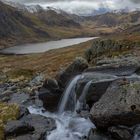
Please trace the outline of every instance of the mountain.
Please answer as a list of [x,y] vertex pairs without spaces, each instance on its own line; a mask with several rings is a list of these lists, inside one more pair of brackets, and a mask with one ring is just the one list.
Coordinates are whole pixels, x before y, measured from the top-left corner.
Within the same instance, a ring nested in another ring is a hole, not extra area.
[[72,19],[72,16],[67,16],[69,15],[64,12],[59,12],[52,9],[43,10],[43,9],[39,7],[35,10],[31,12],[30,12],[23,6],[22,10],[18,8],[18,9],[12,6],[6,4],[2,2],[0,2],[0,48],[3,48],[8,46],[12,46],[16,44],[19,44],[29,42],[33,42],[47,40],[52,40],[60,38],[65,38],[77,36],[81,36],[83,34],[80,28],[80,23],[79,23],[74,19]]
[[[0,3],[0,41],[1,39],[0,44],[1,44],[2,44],[4,40],[10,40],[8,41],[14,40],[24,42],[25,40],[29,40],[34,38],[35,39],[45,37],[49,38],[49,34],[42,28],[38,26],[35,22],[24,14],[13,7],[10,6],[2,3],[1,1]],[[1,47],[2,45],[0,45]]]
[[140,24],[136,24],[138,25],[133,25],[125,30],[125,32],[130,33],[140,33]]
[[71,15],[66,13],[66,12],[59,10],[57,10],[53,8],[53,9],[48,7],[47,10],[42,9],[42,10],[39,11],[34,13],[39,19],[47,24],[47,25],[52,26],[57,26],[72,27],[80,27],[80,25],[77,21],[73,21],[75,20],[70,16],[68,15]]
[[95,26],[107,26],[111,27],[116,26],[122,26],[126,27],[132,24],[136,24],[140,22],[140,11],[135,11],[133,12],[109,12],[101,15],[93,16],[85,17],[87,21],[91,21],[91,25],[93,22]]
[[32,13],[39,17],[39,19],[45,22],[47,22],[45,23],[49,25],[66,26],[80,26],[80,24],[78,23],[81,18],[80,16],[73,14],[68,13],[60,9],[58,9],[51,7],[46,7],[45,9],[43,8],[39,5],[26,5],[15,2],[8,1],[6,0],[2,0],[3,2],[4,3],[11,6],[16,8],[17,9],[22,12],[25,12]]

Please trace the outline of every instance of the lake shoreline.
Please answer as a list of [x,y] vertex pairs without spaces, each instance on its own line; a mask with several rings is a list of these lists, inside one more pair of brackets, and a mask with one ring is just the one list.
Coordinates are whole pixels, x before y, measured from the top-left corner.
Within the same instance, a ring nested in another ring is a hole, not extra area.
[[85,37],[87,38],[81,37],[83,38],[75,38],[63,39],[51,41],[46,42],[42,43],[34,43],[24,44],[17,46],[12,47],[0,50],[0,55],[21,55],[34,54],[38,54],[43,53],[48,51],[57,49],[62,48],[68,47],[79,44],[98,38],[99,37]]

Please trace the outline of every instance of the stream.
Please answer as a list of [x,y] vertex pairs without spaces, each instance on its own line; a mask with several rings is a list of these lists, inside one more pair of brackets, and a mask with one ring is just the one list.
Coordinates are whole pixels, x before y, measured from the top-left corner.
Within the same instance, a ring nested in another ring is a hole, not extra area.
[[[58,107],[58,111],[54,113],[46,112],[42,111],[45,109],[41,108],[38,108],[34,106],[32,106],[28,107],[29,112],[32,114],[38,114],[47,117],[53,118],[56,122],[56,129],[51,132],[46,136],[46,140],[87,140],[90,132],[91,132],[92,129],[96,129],[95,125],[90,121],[88,112],[88,108],[86,105],[85,98],[88,92],[90,85],[94,83],[95,81],[90,81],[85,85],[82,93],[78,100],[77,100],[75,91],[76,85],[78,81],[80,78],[84,78],[84,75],[78,75],[71,80],[65,90],[59,105]],[[136,131],[134,138],[132,139],[135,140],[140,140],[140,137]],[[126,77],[129,78],[136,77],[138,76],[134,74],[134,75]],[[85,111],[83,116],[81,115],[83,110],[84,111]],[[104,138],[100,140],[106,140],[108,139]],[[115,79],[118,77],[114,76],[114,80]],[[96,79],[96,81],[100,81],[99,79]],[[78,110],[80,110],[81,111],[79,114]],[[109,79],[105,79],[103,80],[107,80]]]

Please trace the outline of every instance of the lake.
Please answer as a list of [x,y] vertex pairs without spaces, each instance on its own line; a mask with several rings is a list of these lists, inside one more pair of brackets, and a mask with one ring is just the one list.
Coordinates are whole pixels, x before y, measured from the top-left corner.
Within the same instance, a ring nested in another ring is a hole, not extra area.
[[37,43],[29,44],[19,45],[12,47],[1,50],[0,53],[7,54],[28,54],[37,53],[41,53],[51,50],[61,48],[67,47],[78,44],[89,41],[90,40],[96,39],[98,37],[88,37],[84,38],[79,38],[63,39],[55,41],[51,41],[43,43]]

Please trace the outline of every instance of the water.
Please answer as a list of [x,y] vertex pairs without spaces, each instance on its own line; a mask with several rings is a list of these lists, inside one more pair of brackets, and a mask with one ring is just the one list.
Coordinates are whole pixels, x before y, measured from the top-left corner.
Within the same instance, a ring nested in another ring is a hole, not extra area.
[[56,41],[51,41],[43,43],[28,44],[20,45],[9,48],[4,49],[0,51],[0,53],[9,54],[23,54],[38,53],[42,53],[50,50],[66,47],[71,46],[77,44],[78,44],[89,41],[90,40],[98,38],[96,37],[88,37],[84,38],[80,38],[64,39]]
[[133,140],[140,140],[140,136],[137,134],[136,133]]
[[[32,107],[32,106],[28,108],[30,113],[35,114],[39,114],[43,116],[53,118],[56,122],[56,129],[52,131],[46,136],[46,140],[87,140],[89,133],[91,129],[96,129],[95,125],[89,119],[82,117],[81,116],[81,115],[76,113],[76,110],[79,109],[83,110],[82,106],[86,105],[86,103],[85,99],[87,94],[88,94],[89,88],[92,83],[95,83],[92,80],[88,82],[87,83],[84,88],[82,93],[78,100],[76,100],[76,95],[75,90],[77,82],[80,78],[81,79],[86,77],[82,74],[83,75],[79,75],[72,79],[70,83],[68,85],[64,93],[62,100],[61,100],[58,112],[54,113],[46,112],[42,112],[42,108],[38,108]],[[140,140],[140,136],[136,133],[133,140]],[[135,75],[131,76],[133,77],[137,76]],[[97,81],[100,81],[98,78]],[[107,80],[109,79],[105,79],[103,80]],[[69,105],[69,106],[67,105],[68,103]]]
[[[56,122],[56,124],[57,128],[50,133],[47,137],[47,140],[87,140],[87,138],[91,129],[95,129],[95,125],[89,120],[91,119],[85,119],[75,112],[76,108],[76,103],[77,103],[76,99],[76,95],[75,90],[77,82],[80,78],[84,78],[83,77],[82,75],[79,75],[77,76],[71,80],[71,81],[68,85],[61,100],[58,112],[54,113],[47,112],[43,113],[41,108],[37,108],[33,107],[32,106],[28,108],[30,113],[35,114],[40,114],[40,115],[53,118]],[[84,100],[86,94],[87,94],[90,84],[91,86],[91,81],[87,83],[84,89],[81,97],[80,100],[81,104]],[[66,104],[70,104],[69,106]]]
[[29,112],[33,114],[39,114],[46,117],[50,117],[54,119],[55,119],[57,128],[50,133],[47,137],[47,140],[79,140],[83,140],[88,137],[89,132],[92,128],[94,129],[95,127],[93,123],[88,119],[87,119],[80,117],[74,113],[72,112],[64,112],[61,114],[56,113],[42,112],[42,110],[41,108],[29,107]]
[[[75,77],[68,85],[68,86],[64,92],[62,99],[59,106],[58,112],[61,113],[65,111],[67,109],[72,110],[70,111],[74,111],[75,110],[76,100],[76,96],[75,89],[77,81],[81,78],[81,75],[79,75]],[[68,102],[69,101],[71,102]]]
[[92,83],[92,81],[89,81],[85,86],[81,95],[77,102],[76,106],[76,110],[86,109],[86,96],[88,93],[89,88]]

